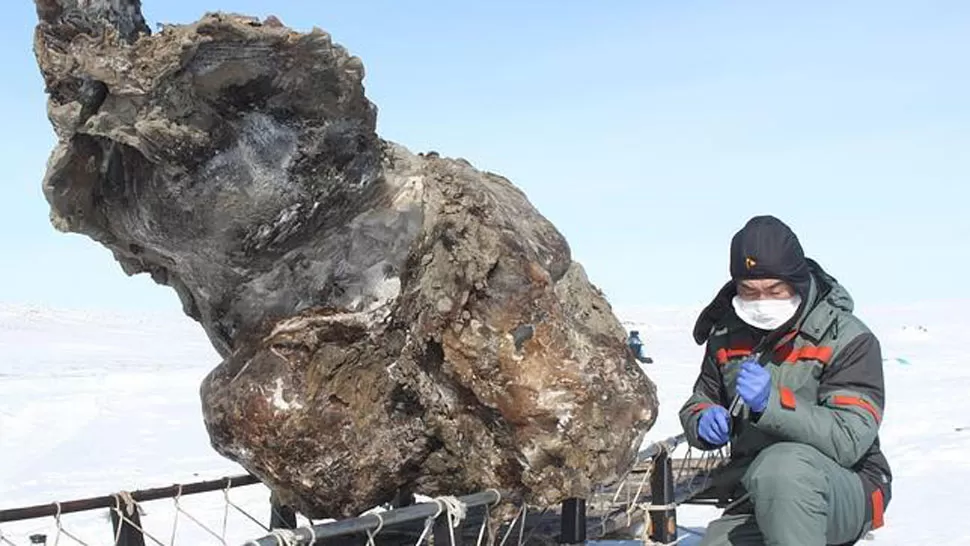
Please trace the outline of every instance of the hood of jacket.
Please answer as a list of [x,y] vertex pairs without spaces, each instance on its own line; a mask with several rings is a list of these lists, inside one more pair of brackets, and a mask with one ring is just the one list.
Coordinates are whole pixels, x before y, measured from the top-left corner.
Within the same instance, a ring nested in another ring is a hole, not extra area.
[[[814,259],[806,258],[812,278],[811,297],[803,303],[797,323],[801,329],[817,338],[818,332],[826,328],[824,317],[828,316],[821,307],[831,307],[838,311],[851,313],[854,309],[854,302],[848,291],[831,275],[827,272]],[[693,328],[693,338],[698,345],[703,345],[710,337],[713,331],[724,324],[728,318],[738,319],[730,302],[736,294],[736,286],[734,281],[727,281],[713,299],[700,313]]]

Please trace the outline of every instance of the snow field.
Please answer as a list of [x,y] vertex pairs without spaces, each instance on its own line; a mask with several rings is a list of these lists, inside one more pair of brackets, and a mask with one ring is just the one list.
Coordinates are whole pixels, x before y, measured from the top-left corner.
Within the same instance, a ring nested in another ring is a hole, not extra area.
[[[143,316],[67,311],[18,306],[0,307],[0,509],[243,474],[243,470],[212,451],[202,423],[198,390],[201,379],[219,361],[199,326],[181,315]],[[961,496],[970,480],[970,370],[961,341],[969,323],[963,314],[967,301],[862,310],[859,314],[880,337],[886,362],[887,405],[881,439],[894,473],[894,496],[886,515],[887,526],[875,533],[876,544],[970,545],[970,534],[960,528],[963,512]],[[698,370],[702,348],[694,344],[689,334],[698,308],[618,309],[627,329],[639,329],[654,363],[643,367],[658,386],[660,413],[647,443],[680,433],[677,410],[689,394]],[[89,544],[111,544],[107,510],[62,516],[63,528]],[[224,492],[187,496],[179,501],[185,511],[221,535],[225,511]],[[164,544],[171,544],[176,512],[172,500],[146,502],[142,520],[148,532]],[[269,517],[268,493],[262,486],[246,486],[229,491],[230,499],[265,524]],[[23,522],[0,524],[0,531],[15,544],[28,544],[27,535],[46,532],[52,545],[57,531],[52,517]],[[260,527],[230,507],[227,527],[229,544],[241,544],[264,533]],[[221,544],[184,514],[179,514],[174,544]],[[698,531],[719,512],[713,508],[687,506],[678,510],[679,524]],[[693,535],[679,544],[697,544]],[[64,535],[61,544],[74,543]]]

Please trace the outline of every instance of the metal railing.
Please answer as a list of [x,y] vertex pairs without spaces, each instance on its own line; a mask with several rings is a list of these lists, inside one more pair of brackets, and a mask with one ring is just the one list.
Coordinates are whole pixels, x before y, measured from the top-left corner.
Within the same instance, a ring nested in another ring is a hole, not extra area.
[[[491,510],[509,497],[500,491],[488,490],[459,497],[445,496],[424,502],[386,510],[374,509],[355,518],[297,526],[296,512],[272,502],[269,524],[265,525],[229,499],[229,489],[261,483],[254,475],[241,475],[206,481],[111,494],[97,497],[0,510],[0,524],[37,518],[53,517],[56,525],[55,545],[62,535],[84,545],[88,543],[71,534],[61,523],[64,514],[104,509],[109,509],[114,546],[145,546],[147,540],[163,546],[174,543],[174,531],[172,541],[163,541],[144,530],[139,507],[143,502],[174,498],[177,511],[179,497],[224,490],[227,513],[232,507],[268,533],[245,544],[253,546],[312,545],[326,539],[329,544],[338,538],[349,539],[355,537],[371,546],[382,544],[419,544],[430,539],[437,546],[461,546],[466,539],[482,544],[505,546],[510,540],[522,545],[533,539],[561,544],[579,544],[591,540],[610,538],[637,538],[656,544],[671,544],[678,540],[677,507],[709,489],[711,477],[727,457],[723,451],[704,452],[700,456],[690,447],[684,457],[674,459],[673,452],[686,442],[682,434],[652,444],[639,452],[631,470],[619,483],[601,487],[592,499],[571,498],[554,507],[539,508],[521,505],[510,523],[493,521]],[[181,512],[221,544],[229,544],[225,527],[219,533],[183,510]],[[47,535],[36,534],[29,537],[31,544],[47,544]],[[0,526],[0,545],[21,546],[4,536]]]
[[[608,506],[602,507],[592,526],[586,499],[565,499],[558,508],[558,530],[545,536],[558,544],[574,544],[626,534],[625,538],[632,538],[631,530],[640,518],[645,524],[640,539],[657,544],[672,544],[678,541],[677,507],[707,490],[716,471],[728,458],[725,450],[703,452],[700,456],[689,445],[685,457],[675,460],[671,454],[687,440],[680,434],[652,444],[638,453],[631,473],[614,488],[606,488],[601,492],[610,496]],[[482,546],[488,519],[487,508],[501,502],[502,494],[492,490],[462,497],[440,497],[432,501],[334,522],[306,526],[294,529],[281,529],[249,542],[246,546],[313,545],[320,540],[363,533],[368,546],[374,546],[377,534],[397,525],[400,535],[394,544],[421,544],[432,530],[436,545],[461,546],[465,536],[462,520],[466,518],[470,509],[486,507],[481,523],[477,518],[467,518],[473,530],[478,526],[476,545]],[[513,521],[505,527],[499,546],[505,546],[518,523],[518,545],[523,546],[543,525],[541,516],[550,511],[548,507],[542,510],[527,533],[527,506],[522,506]],[[424,521],[422,528],[400,529]],[[493,545],[495,536],[484,544]],[[638,467],[642,470],[633,476]]]
[[[218,491],[225,492],[225,511],[234,510],[268,531],[276,524],[281,524],[286,521],[286,510],[278,506],[272,506],[269,526],[264,525],[229,498],[229,490],[240,487],[261,484],[260,480],[250,474],[245,474],[212,480],[131,491],[122,491],[108,495],[5,509],[0,509],[0,524],[49,517],[55,519],[54,544],[58,544],[62,536],[76,544],[87,545],[88,541],[71,532],[62,521],[62,517],[68,514],[108,509],[112,528],[112,543],[118,546],[145,546],[147,537],[153,544],[165,545],[167,543],[148,532],[142,522],[141,503],[166,499],[174,499],[176,514],[182,514],[201,528],[225,542],[223,537],[179,506],[179,500],[183,497]],[[28,537],[31,544],[47,545],[48,537],[46,533],[35,533]],[[0,527],[0,544],[8,546],[19,546],[6,536]]]

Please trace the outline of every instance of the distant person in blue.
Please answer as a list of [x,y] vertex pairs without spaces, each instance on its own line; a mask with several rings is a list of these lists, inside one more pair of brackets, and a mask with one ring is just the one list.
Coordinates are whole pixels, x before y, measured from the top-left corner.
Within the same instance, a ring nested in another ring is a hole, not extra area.
[[628,345],[633,352],[637,360],[642,363],[649,364],[653,362],[651,357],[647,356],[644,344],[643,343],[637,330],[634,330],[630,332],[628,339]]

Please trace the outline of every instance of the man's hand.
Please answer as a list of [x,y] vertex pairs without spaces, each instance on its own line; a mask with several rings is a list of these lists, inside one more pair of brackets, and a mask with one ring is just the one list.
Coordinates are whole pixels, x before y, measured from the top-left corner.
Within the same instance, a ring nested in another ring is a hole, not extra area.
[[720,446],[726,444],[729,438],[729,433],[730,429],[728,412],[725,408],[719,405],[715,405],[708,408],[703,411],[698,421],[698,434],[702,439],[715,446]]
[[771,384],[771,373],[754,360],[746,360],[741,365],[741,369],[737,377],[736,386],[737,392],[752,411],[756,413],[761,413],[766,409],[769,399]]

